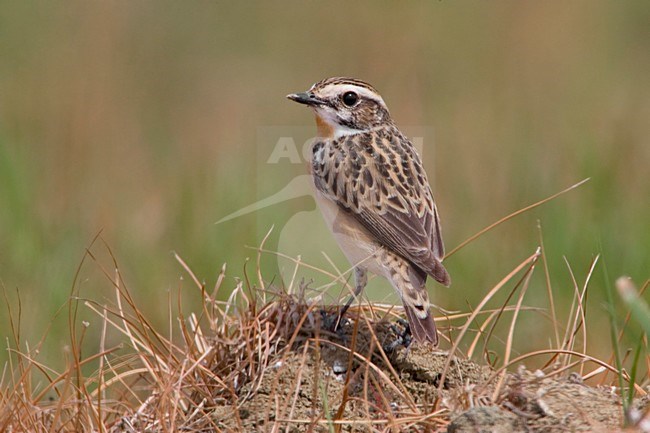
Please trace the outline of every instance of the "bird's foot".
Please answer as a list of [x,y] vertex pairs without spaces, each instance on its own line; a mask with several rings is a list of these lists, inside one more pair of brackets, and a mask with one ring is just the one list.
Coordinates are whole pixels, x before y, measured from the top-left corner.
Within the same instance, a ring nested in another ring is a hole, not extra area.
[[383,345],[384,352],[391,353],[398,347],[402,346],[408,348],[411,344],[413,340],[409,324],[406,320],[402,319],[398,319],[397,323],[402,326],[401,330],[396,324],[391,324],[390,329],[395,335],[395,339]]
[[340,312],[333,312],[322,309],[320,310],[321,316],[321,325],[322,329],[335,334],[343,338],[344,332],[344,328],[348,325],[349,321],[347,318],[341,316]]

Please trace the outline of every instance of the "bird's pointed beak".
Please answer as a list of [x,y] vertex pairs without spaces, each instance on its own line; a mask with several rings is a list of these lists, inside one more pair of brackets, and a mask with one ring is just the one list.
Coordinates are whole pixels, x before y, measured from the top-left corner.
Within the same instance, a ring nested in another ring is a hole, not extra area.
[[313,93],[309,92],[301,92],[287,95],[287,98],[295,102],[306,105],[310,106],[314,106],[323,105],[324,101],[316,97]]

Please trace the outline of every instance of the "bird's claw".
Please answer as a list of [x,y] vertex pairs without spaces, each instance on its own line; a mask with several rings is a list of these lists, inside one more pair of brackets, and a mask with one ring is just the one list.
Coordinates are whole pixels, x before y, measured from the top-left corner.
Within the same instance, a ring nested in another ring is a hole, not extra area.
[[322,329],[336,334],[342,337],[344,333],[343,330],[348,324],[349,320],[337,313],[328,312],[326,309],[320,309]]
[[412,342],[412,336],[409,323],[403,319],[398,319],[397,323],[401,325],[403,329],[398,328],[395,324],[391,324],[390,327],[391,330],[396,336],[395,340],[384,345],[384,350],[389,353],[394,351],[397,347],[402,346],[408,348]]

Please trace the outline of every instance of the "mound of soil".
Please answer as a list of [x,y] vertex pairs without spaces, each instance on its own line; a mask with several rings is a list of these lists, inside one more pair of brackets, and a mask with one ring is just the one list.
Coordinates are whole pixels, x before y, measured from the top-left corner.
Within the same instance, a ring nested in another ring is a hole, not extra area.
[[529,372],[522,367],[517,373],[508,373],[495,394],[499,377],[490,368],[466,359],[457,358],[428,346],[406,345],[408,338],[397,325],[381,322],[372,325],[364,321],[356,326],[349,322],[337,333],[305,329],[293,343],[277,353],[262,374],[241,388],[237,404],[222,407],[214,412],[213,420],[226,431],[260,432],[264,431],[315,432],[345,431],[366,432],[374,431],[445,432],[455,433],[478,432],[542,432],[617,431],[623,423],[620,398],[609,389],[588,387],[575,374],[566,376],[549,376],[541,372]]

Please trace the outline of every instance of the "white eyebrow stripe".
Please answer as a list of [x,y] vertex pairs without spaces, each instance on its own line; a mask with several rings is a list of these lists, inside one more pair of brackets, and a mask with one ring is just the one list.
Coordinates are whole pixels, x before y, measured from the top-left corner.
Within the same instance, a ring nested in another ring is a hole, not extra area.
[[385,103],[382,97],[376,93],[364,87],[359,86],[350,84],[332,84],[334,85],[329,85],[322,89],[319,93],[324,97],[329,98],[337,96],[346,92],[351,91],[356,93],[363,97],[374,100],[385,106]]

